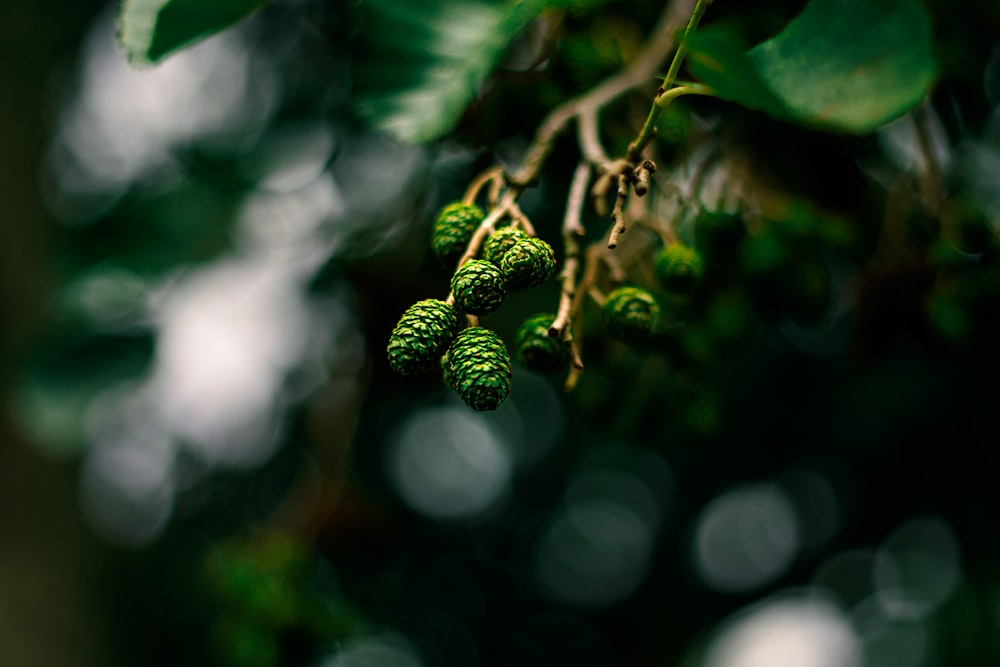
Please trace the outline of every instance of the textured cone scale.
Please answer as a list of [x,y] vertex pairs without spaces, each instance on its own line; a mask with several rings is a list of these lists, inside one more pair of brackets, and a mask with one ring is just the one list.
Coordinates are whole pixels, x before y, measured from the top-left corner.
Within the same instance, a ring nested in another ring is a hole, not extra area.
[[431,241],[432,250],[439,261],[446,266],[453,266],[459,259],[464,252],[474,232],[484,218],[484,212],[476,206],[455,202],[444,207],[439,214],[434,224]]
[[704,272],[704,263],[699,253],[692,248],[679,243],[674,243],[664,248],[655,260],[654,271],[664,289],[675,294],[691,294]]
[[565,369],[567,362],[567,353],[563,342],[558,338],[549,336],[548,331],[555,319],[555,315],[548,313],[540,313],[530,317],[522,323],[517,333],[516,340],[517,357],[520,362],[529,369],[541,373],[555,373]]
[[496,266],[500,267],[502,256],[519,241],[530,238],[527,234],[520,230],[509,227],[503,227],[494,232],[487,240],[484,245],[482,255],[485,260],[490,262]]
[[644,289],[633,287],[619,287],[608,296],[603,308],[603,319],[609,334],[626,343],[639,344],[648,343],[654,336],[661,311],[654,297]]
[[541,239],[529,238],[517,242],[503,255],[500,265],[510,289],[521,289],[540,285],[551,277],[555,268],[555,259],[554,252],[550,245]]
[[480,327],[470,327],[460,332],[449,349],[444,366],[444,379],[446,384],[458,393],[466,404],[477,411],[494,410],[506,399],[510,392],[512,375],[510,358],[502,341],[494,332]]
[[457,305],[464,312],[476,315],[485,315],[496,311],[505,299],[507,287],[505,277],[497,267],[484,260],[470,260],[457,270],[451,279],[451,288]]
[[428,299],[414,304],[404,313],[391,334],[387,350],[390,366],[396,371],[405,375],[421,373],[432,369],[458,332],[458,314],[452,306],[440,300]]

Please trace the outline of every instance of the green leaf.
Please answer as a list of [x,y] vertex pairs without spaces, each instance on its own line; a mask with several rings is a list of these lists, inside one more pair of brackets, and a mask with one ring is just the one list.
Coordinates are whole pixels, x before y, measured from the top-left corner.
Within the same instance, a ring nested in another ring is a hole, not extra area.
[[927,96],[937,76],[931,30],[931,20],[921,0],[814,0],[778,35],[743,54],[739,53],[719,31],[701,31],[690,38],[689,64],[694,73],[712,87],[721,98],[731,100],[779,118],[828,129],[858,133],[869,132],[909,111]]
[[152,64],[175,51],[222,30],[237,22],[270,2],[270,0],[123,0],[118,19],[118,38],[131,64],[141,66]]
[[791,113],[784,104],[770,89],[742,48],[739,38],[730,30],[720,27],[701,29],[689,38],[688,66],[702,82],[710,86],[718,97],[738,103],[748,108],[762,111],[776,118],[787,119],[791,117]]
[[362,54],[356,63],[356,112],[375,128],[408,143],[429,142],[442,136],[453,128],[485,79],[493,70],[511,41],[526,24],[551,3],[534,0],[518,0],[514,2],[489,2],[485,0],[368,0],[362,7]]

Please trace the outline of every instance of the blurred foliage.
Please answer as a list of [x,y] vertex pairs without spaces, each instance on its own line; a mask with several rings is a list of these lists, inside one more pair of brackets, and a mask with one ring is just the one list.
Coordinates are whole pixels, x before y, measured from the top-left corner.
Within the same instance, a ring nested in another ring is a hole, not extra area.
[[362,4],[361,27],[362,45],[357,67],[356,108],[374,127],[404,141],[423,142],[437,139],[450,131],[496,64],[513,37],[551,1],[533,0],[510,2],[464,0],[457,2],[433,0],[416,5],[404,0],[377,0]]
[[[699,182],[699,205],[679,211],[675,233],[704,257],[703,273],[682,295],[659,288],[653,263],[666,244],[656,224],[632,227],[619,248],[629,282],[650,291],[662,307],[657,335],[640,349],[609,338],[598,307],[588,302],[579,336],[586,366],[574,393],[562,394],[562,382],[515,365],[510,400],[494,413],[472,414],[436,376],[398,377],[383,357],[391,328],[411,303],[446,296],[450,270],[437,265],[429,244],[436,212],[493,162],[514,163],[548,109],[590,88],[634,59],[661,3],[602,1],[504,3],[293,0],[269,4],[240,25],[137,74],[111,49],[113,8],[82,2],[60,19],[49,3],[20,2],[0,9],[0,23],[27,75],[5,77],[0,141],[18,161],[3,189],[9,217],[1,229],[6,418],[0,458],[5,536],[0,582],[23,595],[0,596],[0,640],[19,665],[58,664],[49,652],[65,645],[78,665],[529,665],[704,664],[728,629],[766,605],[802,611],[788,593],[817,583],[833,601],[808,618],[837,618],[869,665],[988,665],[1000,662],[995,423],[1000,357],[997,110],[1000,103],[1000,13],[993,2],[896,2],[917,29],[892,28],[914,52],[912,77],[876,78],[890,112],[853,117],[847,129],[872,129],[925,93],[930,67],[924,12],[929,18],[938,79],[925,108],[875,132],[848,137],[792,124],[719,100],[687,97],[660,118],[655,195],[667,200],[682,175]],[[521,206],[562,262],[560,226],[577,148],[569,135],[557,141],[540,183],[522,196]],[[705,18],[705,39],[733,25],[747,44],[796,37],[783,31],[807,3],[796,0],[745,3],[716,0]],[[509,297],[487,325],[511,346],[523,321],[559,304],[553,282]],[[608,148],[626,146],[649,107],[650,88],[604,109],[601,136]],[[746,580],[712,579],[712,549],[745,564]],[[943,207],[925,204],[928,149],[939,159]],[[840,41],[809,45],[851,69],[864,50]],[[207,28],[181,20],[187,35],[156,44],[151,60]],[[734,183],[752,193],[757,207],[738,212],[727,198]],[[604,238],[607,222],[587,211],[585,243]],[[116,92],[108,105],[82,106],[89,85]],[[411,140],[438,140],[421,148],[386,140],[372,126]],[[831,85],[819,75],[802,91]]]
[[323,591],[319,568],[323,567],[308,546],[287,535],[271,534],[231,540],[215,546],[206,559],[206,577],[218,596],[221,609],[212,631],[220,652],[229,663],[237,667],[269,667],[282,664],[282,646],[290,642],[331,646],[359,633],[360,627],[356,612],[329,591]]
[[125,49],[130,62],[139,65],[152,64],[178,49],[227,27],[268,3],[271,0],[224,0],[208,4],[193,2],[189,0],[123,0],[120,11],[118,29],[119,38]]

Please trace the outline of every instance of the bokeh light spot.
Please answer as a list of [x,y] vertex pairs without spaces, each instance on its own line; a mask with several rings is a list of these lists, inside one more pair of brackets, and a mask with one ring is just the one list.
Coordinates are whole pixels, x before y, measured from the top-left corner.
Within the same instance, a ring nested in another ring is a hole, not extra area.
[[244,29],[230,30],[176,54],[153,69],[140,71],[130,66],[118,51],[114,41],[113,12],[108,10],[95,22],[85,43],[77,96],[63,112],[48,160],[54,183],[48,202],[57,216],[67,223],[90,222],[118,199],[132,184],[155,176],[160,180],[179,169],[174,151],[196,140],[206,149],[232,148],[254,140],[275,109],[279,96],[278,76],[273,63],[249,49]]
[[505,496],[509,488],[513,468],[511,455],[497,431],[488,427],[483,418],[463,407],[443,407],[420,411],[406,419],[388,449],[387,470],[403,500],[417,511],[432,518],[443,520],[469,519],[481,515],[495,507]]
[[107,541],[124,546],[139,546],[147,543],[157,536],[172,513],[175,495],[175,484],[172,465],[174,452],[167,439],[154,432],[142,442],[106,443],[90,451],[83,468],[80,491],[82,509],[94,527]]
[[250,179],[259,182],[261,186],[275,192],[292,192],[313,182],[324,170],[334,148],[333,134],[326,124],[317,120],[286,123],[269,129],[254,148],[241,163],[241,171]]
[[539,588],[544,595],[560,603],[584,606],[602,606],[618,602],[636,590],[648,573],[667,498],[672,488],[672,477],[667,463],[654,453],[628,448],[612,448],[593,457],[567,486],[565,506],[554,513],[546,525],[536,546],[534,568]]
[[693,551],[694,565],[699,577],[707,586],[723,592],[738,593],[755,589],[774,581],[790,566],[799,549],[799,532],[793,507],[785,494],[775,486],[769,483],[729,490],[706,506],[697,518],[694,534]]
[[422,663],[416,649],[410,641],[397,634],[386,634],[377,636],[363,638],[349,644],[337,654],[322,662],[322,667],[421,667]]
[[799,533],[803,548],[818,549],[824,546],[833,538],[840,526],[840,510],[834,489],[827,477],[811,469],[795,469],[782,476],[781,485],[794,502],[798,519]]
[[925,517],[912,520],[901,526],[888,537],[878,551],[874,565],[874,576],[880,601],[890,616],[903,619],[918,618],[932,612],[950,596],[959,582],[960,570],[958,543],[950,527],[941,519],[934,517]]
[[927,664],[931,646],[931,637],[922,620],[916,619],[893,618],[883,606],[878,596],[873,596],[853,609],[851,619],[860,636],[863,646],[866,667],[920,667]]
[[821,596],[813,593],[787,593],[764,601],[739,612],[730,620],[725,622],[706,651],[704,667],[857,667],[861,664],[858,638],[849,623],[836,606]]

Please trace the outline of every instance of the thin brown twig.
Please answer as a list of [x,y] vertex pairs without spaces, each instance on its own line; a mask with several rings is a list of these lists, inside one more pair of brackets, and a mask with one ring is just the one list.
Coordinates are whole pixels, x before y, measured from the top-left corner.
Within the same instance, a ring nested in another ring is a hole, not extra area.
[[[580,338],[579,331],[574,332],[571,327],[570,333],[572,345],[569,348],[571,366],[567,375],[564,385],[564,391],[569,392],[573,390],[576,386],[582,373],[583,367],[581,356],[582,351],[581,344],[577,342]],[[578,329],[583,327],[578,318],[574,327]]]
[[650,179],[652,175],[657,169],[656,165],[653,161],[646,159],[636,171],[634,190],[637,197],[643,197],[648,192],[650,184]]
[[609,215],[606,199],[612,187],[617,184],[618,177],[625,174],[632,176],[632,166],[626,159],[616,159],[598,170],[599,175],[591,189],[590,198],[595,211],[601,218]]
[[610,160],[601,143],[598,128],[598,110],[589,108],[580,111],[578,118],[578,142],[584,159],[601,171],[605,170]]
[[523,213],[518,204],[512,202],[508,211],[512,221],[512,226],[520,229],[530,236],[536,236],[535,230],[529,218]]
[[598,272],[602,263],[602,256],[609,252],[602,242],[595,242],[589,246],[585,252],[583,271],[577,285],[570,312],[578,313],[584,299],[596,283]]
[[571,344],[568,348],[568,352],[570,357],[570,368],[564,383],[564,391],[568,393],[574,390],[578,383],[583,370],[583,363],[581,357],[582,351],[575,334],[571,333]]
[[618,256],[610,253],[601,253],[600,258],[608,271],[608,279],[613,283],[620,284],[625,282],[626,272]]
[[581,372],[575,368],[571,368],[564,385],[564,391],[568,393],[573,391],[578,383]]
[[[612,285],[621,285],[625,280],[615,280],[616,277],[626,276],[638,265],[648,264],[650,255],[663,238],[654,232],[649,234],[637,234],[628,244],[613,252],[606,252],[601,258],[602,263],[608,267],[608,277]],[[617,269],[611,269],[608,262],[614,262],[618,265]]]
[[569,353],[571,368],[576,371],[582,371],[584,367],[579,346],[577,342],[573,331],[573,327],[569,327],[564,337],[564,342]]
[[592,286],[588,288],[586,293],[590,298],[594,300],[597,305],[603,307],[603,306],[607,300],[607,296],[598,288],[596,286]]
[[568,326],[573,315],[572,306],[574,300],[576,285],[576,276],[579,266],[581,248],[580,241],[585,232],[581,222],[583,203],[591,173],[590,165],[582,161],[575,170],[567,200],[566,211],[563,224],[563,235],[565,255],[562,270],[560,274],[561,288],[560,301],[557,315],[549,330],[549,336],[559,337],[572,328]]
[[627,224],[624,211],[624,207],[628,199],[630,179],[626,174],[621,174],[618,178],[618,187],[616,199],[611,215],[612,225],[608,238],[607,244],[607,248],[611,250],[617,247],[621,234],[625,233],[627,228]]
[[[483,171],[470,183],[465,192],[462,201],[466,205],[474,205],[483,187],[489,184],[491,193],[494,188],[502,185],[503,179],[503,169],[499,166],[494,166]],[[491,206],[495,206],[495,202],[491,202]]]
[[[508,190],[495,208],[490,211],[473,234],[464,253],[456,265],[456,270],[472,259],[476,257],[485,239],[494,231],[496,223],[506,214],[515,203],[516,195],[514,191]],[[450,305],[454,303],[454,295],[450,292],[447,301]]]
[[[477,256],[483,243],[493,232],[498,221],[509,212],[511,206],[515,205],[516,194],[512,191],[508,190],[503,199],[497,206],[490,211],[473,234],[464,253],[456,265],[456,270],[460,268],[467,262]],[[449,292],[446,302],[450,305],[455,305],[454,292]]]
[[582,215],[585,195],[591,172],[590,165],[581,162],[576,168],[571,184],[564,218],[563,231],[564,236],[581,237],[586,233],[582,223]]
[[[501,192],[505,182],[503,177],[491,181],[487,197],[488,204],[491,209],[496,207],[498,204]],[[503,173],[501,167],[501,174]]]

